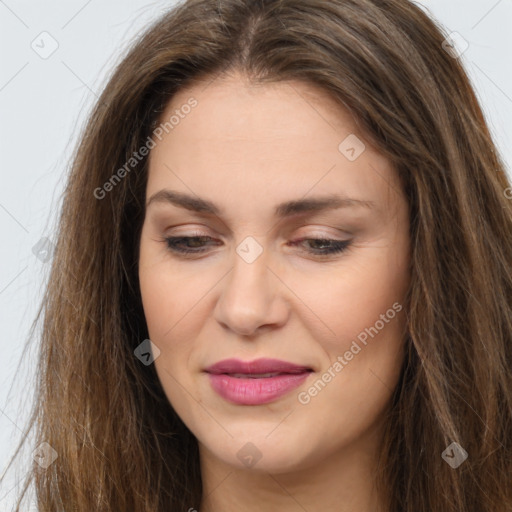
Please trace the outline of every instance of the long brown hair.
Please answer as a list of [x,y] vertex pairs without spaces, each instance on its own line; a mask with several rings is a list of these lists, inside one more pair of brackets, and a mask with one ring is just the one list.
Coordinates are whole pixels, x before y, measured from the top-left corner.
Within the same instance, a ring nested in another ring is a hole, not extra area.
[[[89,119],[78,146],[65,191],[49,281],[37,320],[44,313],[36,395],[29,427],[36,428],[36,446],[46,441],[59,457],[44,470],[33,462],[20,501],[33,480],[40,512],[181,511],[199,507],[202,493],[197,441],[174,412],[162,390],[153,365],[144,366],[133,351],[148,336],[138,285],[138,244],[144,213],[147,156],[130,161],[151,136],[170,97],[193,81],[240,69],[254,83],[300,80],[318,85],[352,114],[365,136],[395,167],[409,202],[412,251],[411,284],[405,305],[408,327],[405,363],[389,410],[377,481],[390,497],[390,512],[511,512],[512,506],[512,204],[508,196],[510,182],[468,78],[458,58],[444,49],[445,31],[412,2],[401,0],[192,0],[182,2],[154,23],[131,47],[113,73]],[[441,456],[457,442],[469,457],[454,469]]]

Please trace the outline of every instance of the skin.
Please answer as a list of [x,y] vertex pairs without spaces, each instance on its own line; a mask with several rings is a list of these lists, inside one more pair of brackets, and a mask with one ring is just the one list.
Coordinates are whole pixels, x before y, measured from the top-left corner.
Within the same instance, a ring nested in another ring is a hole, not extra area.
[[[383,326],[339,372],[332,370],[333,363],[347,352],[360,333],[373,326],[396,303],[403,304],[409,283],[409,210],[394,169],[359,133],[351,116],[318,87],[297,81],[251,86],[242,75],[234,74],[191,85],[173,97],[161,119],[167,119],[193,96],[199,104],[151,149],[146,199],[164,188],[206,198],[222,208],[222,215],[200,214],[165,202],[153,202],[147,208],[140,241],[139,280],[150,339],[161,351],[153,363],[169,402],[199,442],[204,495],[199,512],[335,510],[359,512],[385,510],[373,483],[377,450],[381,442],[382,421],[402,366],[405,317],[403,309]],[[247,361],[266,356],[312,367],[314,371],[300,387],[267,405],[235,405],[213,392],[203,368],[231,356]],[[273,217],[275,205],[285,201],[335,193],[374,202],[374,208],[354,207],[304,213],[283,219]],[[199,236],[213,238],[201,247],[207,251],[188,258],[172,253],[163,238],[167,236]],[[290,243],[307,237],[353,241],[345,252],[325,257],[314,255],[315,242]],[[349,134],[355,134],[367,147],[355,161],[349,161],[337,148]],[[249,235],[264,249],[256,260],[248,264],[235,249]],[[308,390],[330,367],[335,376],[306,404],[298,402],[298,394]],[[261,457],[251,468],[236,456],[239,450],[250,441]]]

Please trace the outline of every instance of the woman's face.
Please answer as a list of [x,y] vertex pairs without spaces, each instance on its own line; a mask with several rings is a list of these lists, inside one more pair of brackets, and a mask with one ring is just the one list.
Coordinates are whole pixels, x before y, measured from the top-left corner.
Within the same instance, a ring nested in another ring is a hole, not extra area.
[[[409,282],[409,211],[394,171],[356,129],[352,118],[322,91],[301,81],[249,86],[239,74],[186,88],[173,97],[161,121],[171,121],[152,138],[157,145],[151,150],[146,195],[147,209],[141,237],[139,275],[144,310],[151,341],[157,346],[156,371],[171,405],[199,442],[201,453],[226,465],[262,468],[275,473],[309,467],[370,438],[378,428],[397,382],[403,358],[404,302]],[[222,366],[215,375],[205,369],[229,358],[248,363],[261,358],[279,360],[278,366]],[[253,377],[265,373],[280,375]]]

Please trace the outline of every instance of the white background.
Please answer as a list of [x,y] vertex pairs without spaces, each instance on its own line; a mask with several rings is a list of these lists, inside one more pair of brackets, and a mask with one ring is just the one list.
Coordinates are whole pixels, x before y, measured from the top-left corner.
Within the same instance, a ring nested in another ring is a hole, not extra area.
[[[33,246],[43,237],[52,238],[64,183],[62,178],[87,112],[98,94],[120,51],[152,20],[173,5],[174,1],[149,2],[142,0],[69,0],[65,2],[45,1],[0,0],[0,145],[0,225],[1,237],[0,268],[0,314],[2,333],[0,343],[0,476],[23,433],[31,402],[34,366],[38,348],[36,340],[26,348],[28,329],[35,316],[49,264],[41,262],[32,252]],[[512,67],[510,57],[512,46],[512,0],[426,0],[417,3],[425,7],[447,30],[459,32],[470,46],[461,56],[482,104],[496,142],[510,172],[512,160],[510,137],[512,130]],[[44,60],[30,46],[45,30],[58,42],[58,49]],[[10,472],[10,478],[0,489],[0,512],[12,510],[15,476]],[[25,451],[25,459],[32,453]]]

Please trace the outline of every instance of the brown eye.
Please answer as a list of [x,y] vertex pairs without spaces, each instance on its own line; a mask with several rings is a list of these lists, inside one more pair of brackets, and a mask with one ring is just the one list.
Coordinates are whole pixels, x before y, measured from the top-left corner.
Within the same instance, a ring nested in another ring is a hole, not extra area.
[[[197,254],[201,254],[207,251],[206,244],[214,239],[208,236],[196,235],[194,236],[168,237],[163,239],[166,243],[169,250],[172,252],[185,255]],[[305,250],[313,255],[325,256],[341,253],[347,249],[351,243],[351,240],[342,240],[315,238],[306,238],[290,243],[290,245],[295,246],[307,242],[310,248]]]
[[292,243],[291,245],[298,245],[304,242],[313,242],[313,249],[307,249],[307,251],[313,254],[322,255],[328,255],[340,253],[344,251],[348,248],[351,243],[351,240],[337,240],[333,239],[311,238],[305,238]]
[[205,236],[185,236],[181,237],[166,237],[165,240],[169,249],[174,252],[185,254],[196,254],[205,252],[204,248],[204,244],[210,240],[212,240],[211,237]]

